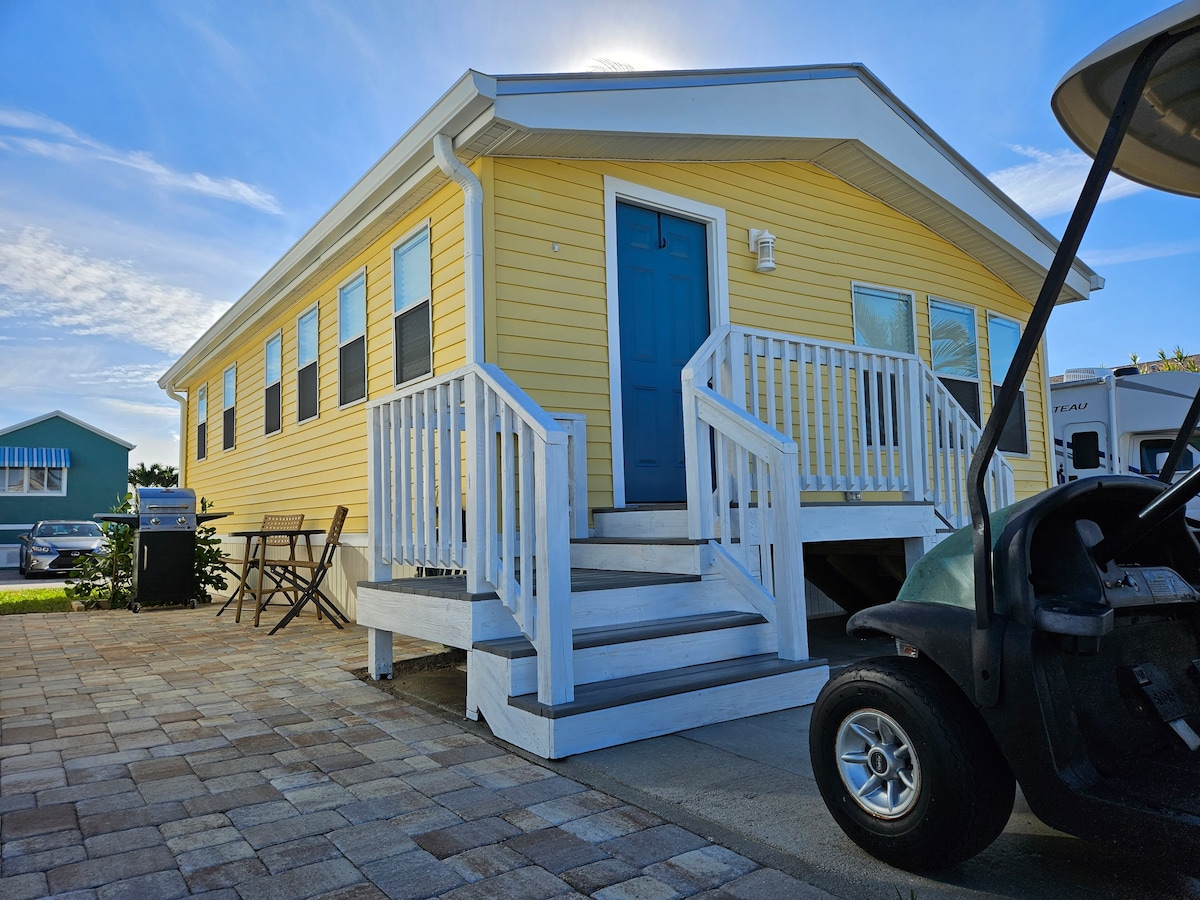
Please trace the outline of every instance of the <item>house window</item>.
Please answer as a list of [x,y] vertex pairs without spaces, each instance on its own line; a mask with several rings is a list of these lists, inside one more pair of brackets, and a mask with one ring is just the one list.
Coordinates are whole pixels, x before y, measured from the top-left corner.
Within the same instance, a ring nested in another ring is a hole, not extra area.
[[910,293],[865,285],[852,285],[855,344],[861,346],[910,354],[915,352],[913,316],[913,297]]
[[345,405],[366,398],[366,296],[364,271],[339,288],[339,405]]
[[932,367],[943,385],[977,425],[982,423],[975,310],[930,297],[929,304]]
[[398,245],[393,250],[394,308],[394,381],[397,386],[431,374],[431,273],[429,231],[425,227],[419,233]]
[[266,435],[277,433],[281,430],[281,351],[282,341],[281,334],[277,334],[267,340],[265,347],[264,430]]
[[69,451],[65,449],[55,449],[12,447],[0,447],[0,494],[12,495],[61,496],[66,495],[66,474],[70,464]]
[[223,433],[223,449],[228,450],[233,448],[236,444],[235,423],[236,391],[236,364],[225,370],[223,376],[223,415],[222,419]]
[[297,419],[300,423],[318,416],[318,311],[315,307],[299,317],[297,324],[298,343],[297,354],[297,395],[298,408]]
[[[999,394],[1001,386],[1014,357],[1020,338],[1020,325],[1014,321],[989,314],[988,321],[988,335],[991,379],[993,384],[993,404]],[[1001,452],[1028,454],[1025,395],[1022,388],[1012,411],[1001,432],[998,448]]]
[[197,394],[197,421],[196,444],[196,456],[197,460],[205,459],[207,455],[207,420],[208,408],[207,385],[200,385]]

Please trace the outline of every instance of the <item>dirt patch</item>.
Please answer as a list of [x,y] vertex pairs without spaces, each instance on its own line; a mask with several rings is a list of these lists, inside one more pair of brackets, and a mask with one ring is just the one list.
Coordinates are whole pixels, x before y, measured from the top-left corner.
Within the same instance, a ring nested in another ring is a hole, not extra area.
[[351,670],[355,677],[399,699],[407,701],[417,700],[435,706],[460,718],[465,718],[466,700],[466,650],[452,649],[445,652],[395,661],[392,679],[377,681],[371,678],[366,668]]

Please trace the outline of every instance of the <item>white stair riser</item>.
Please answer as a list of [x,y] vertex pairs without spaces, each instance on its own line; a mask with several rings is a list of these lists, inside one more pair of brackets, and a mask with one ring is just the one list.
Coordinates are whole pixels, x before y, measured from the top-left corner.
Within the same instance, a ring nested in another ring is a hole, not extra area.
[[735,591],[723,577],[716,576],[697,581],[592,591],[580,591],[572,593],[572,624],[574,628],[597,627],[640,623],[665,618],[725,611],[753,611],[751,605]]
[[[774,626],[763,624],[731,628],[573,650],[575,684],[585,684],[754,655],[778,652]],[[537,692],[537,669],[536,656],[510,660],[509,695],[514,696]]]
[[[546,758],[553,759],[725,721],[811,704],[828,678],[828,666],[820,665],[799,671],[753,679],[556,719],[545,718],[510,706],[495,682],[500,657],[491,657],[469,673],[469,679],[477,673],[480,686],[468,698],[468,706],[476,702],[494,735]],[[475,652],[471,657],[489,657]]]
[[581,568],[702,575],[712,573],[707,545],[684,544],[572,543],[571,548],[571,567]]
[[475,642],[521,636],[521,632],[513,617],[498,599],[472,601],[397,592],[360,586],[357,597],[356,623],[462,649],[469,649]]
[[684,538],[688,537],[687,509],[628,509],[593,513],[594,533],[596,537],[671,538]]

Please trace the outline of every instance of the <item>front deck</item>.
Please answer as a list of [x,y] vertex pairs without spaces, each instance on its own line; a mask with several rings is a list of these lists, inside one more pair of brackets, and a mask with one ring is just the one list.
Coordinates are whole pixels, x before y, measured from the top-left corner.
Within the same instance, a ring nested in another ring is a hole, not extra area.
[[[827,664],[809,653],[806,586],[810,581],[848,609],[889,598],[910,565],[943,534],[966,523],[965,477],[979,430],[920,359],[725,326],[704,344],[683,372],[688,499],[687,506],[593,510],[588,527],[583,417],[546,413],[494,366],[471,366],[371,405],[371,580],[358,586],[358,621],[370,628],[370,669],[378,678],[389,673],[392,632],[468,650],[468,716],[485,718],[496,735],[550,759],[690,727],[811,702],[828,676]],[[1012,501],[1012,470],[1000,459],[988,485],[997,506]],[[454,572],[450,575],[392,579],[397,566]]]

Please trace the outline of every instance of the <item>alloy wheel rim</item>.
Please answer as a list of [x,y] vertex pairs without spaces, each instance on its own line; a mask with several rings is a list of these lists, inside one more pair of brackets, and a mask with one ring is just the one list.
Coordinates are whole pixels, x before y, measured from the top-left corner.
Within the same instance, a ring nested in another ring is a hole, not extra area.
[[837,732],[835,749],[839,776],[852,799],[865,811],[874,816],[885,819],[897,819],[908,813],[918,800],[921,786],[921,770],[919,760],[908,735],[892,717],[878,710],[867,709],[854,712],[843,720]]

